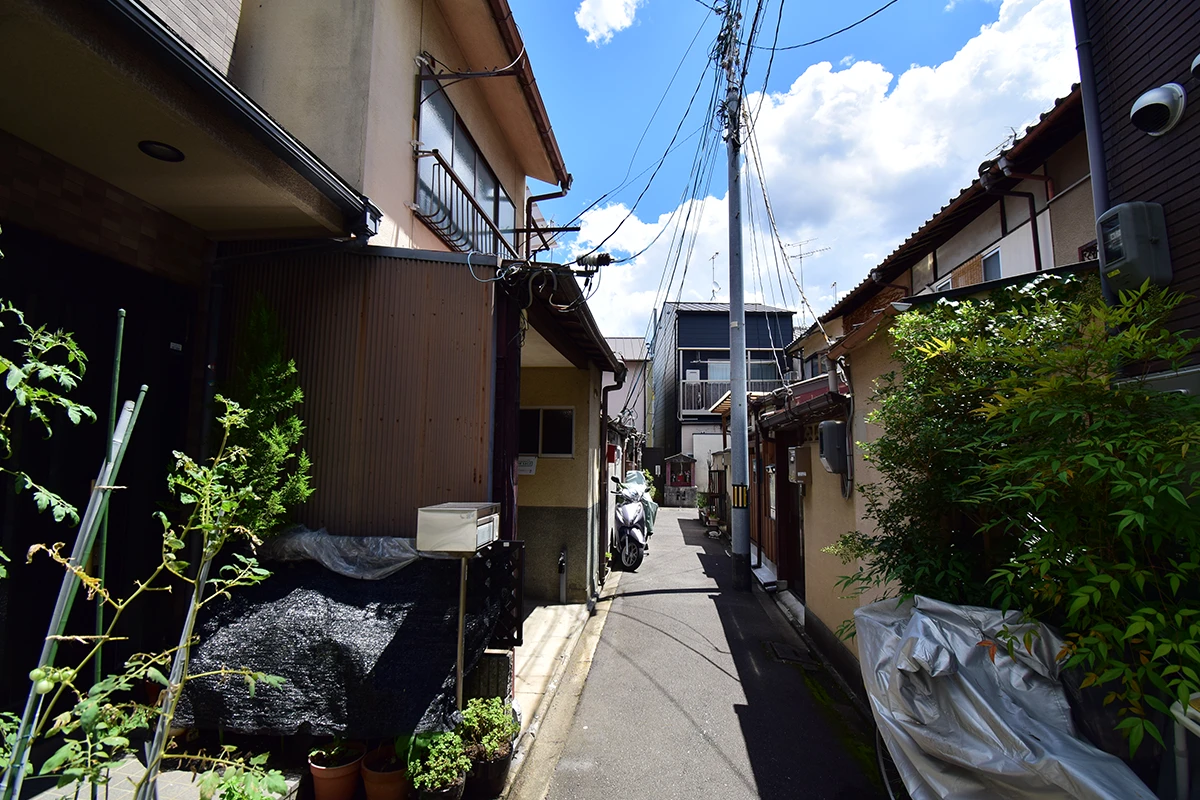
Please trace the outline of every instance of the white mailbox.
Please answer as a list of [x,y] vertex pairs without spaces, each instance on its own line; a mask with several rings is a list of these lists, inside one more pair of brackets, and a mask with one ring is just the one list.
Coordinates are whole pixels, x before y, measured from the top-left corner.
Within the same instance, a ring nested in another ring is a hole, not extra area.
[[499,535],[499,505],[491,502],[449,502],[418,509],[417,546],[418,551],[460,554],[472,554],[496,540]]

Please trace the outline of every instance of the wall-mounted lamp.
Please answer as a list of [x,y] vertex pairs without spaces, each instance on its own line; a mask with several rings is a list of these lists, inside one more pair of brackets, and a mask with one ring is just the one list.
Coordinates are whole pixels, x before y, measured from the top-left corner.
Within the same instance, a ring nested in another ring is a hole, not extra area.
[[1131,108],[1130,121],[1136,127],[1152,136],[1160,136],[1171,130],[1179,121],[1185,109],[1186,97],[1183,87],[1175,83],[1169,83],[1148,91],[1139,96]]

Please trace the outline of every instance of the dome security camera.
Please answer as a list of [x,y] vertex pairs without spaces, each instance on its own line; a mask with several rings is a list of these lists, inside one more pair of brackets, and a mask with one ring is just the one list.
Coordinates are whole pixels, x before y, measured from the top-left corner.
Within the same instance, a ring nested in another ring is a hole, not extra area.
[[1159,136],[1168,132],[1177,124],[1183,113],[1186,102],[1186,96],[1181,85],[1174,83],[1169,83],[1143,93],[1134,103],[1130,113],[1130,121],[1136,127],[1152,136]]
[[1200,81],[1200,55],[1197,55],[1191,66],[1191,75],[1194,80]]

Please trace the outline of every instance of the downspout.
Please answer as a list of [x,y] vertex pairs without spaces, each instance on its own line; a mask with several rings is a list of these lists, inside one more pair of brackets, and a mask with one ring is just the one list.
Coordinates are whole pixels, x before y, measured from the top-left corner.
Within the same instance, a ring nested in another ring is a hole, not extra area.
[[[569,191],[572,183],[570,174],[566,181],[560,184],[559,191],[529,196],[526,201],[524,222],[524,226],[532,232],[526,234],[525,248],[527,259],[531,258],[534,251],[531,246],[533,225],[532,220],[532,208],[535,203],[565,197]],[[546,241],[544,234],[539,232],[543,245],[548,248],[550,243]]]
[[980,173],[980,181],[985,193],[1007,197],[1020,197],[1026,199],[1028,204],[1035,269],[1036,273],[1042,271],[1043,267],[1037,220],[1036,197],[1032,192],[1020,192],[1009,190],[1003,190],[996,188],[997,177],[989,170],[983,169]]
[[[1109,188],[1102,128],[1096,86],[1090,31],[1086,15],[1084,0],[1070,0],[1080,77],[1081,95],[1095,216],[1101,214],[1110,208]],[[1116,299],[1102,272],[1100,272],[1101,286],[1105,299],[1111,303]]]
[[[628,368],[624,367],[619,371],[614,373],[615,384],[603,387],[602,391],[601,420],[603,437],[604,457],[603,466],[600,471],[600,499],[602,524],[605,536],[606,552],[611,541],[611,533],[609,529],[609,501],[610,491],[608,487],[607,462],[608,426],[609,421],[608,412],[609,393],[622,387],[628,373]],[[590,614],[594,614],[598,591],[593,591],[593,587],[589,587],[588,608]],[[593,580],[593,576],[589,576],[589,581]],[[603,569],[607,569],[606,562]]]

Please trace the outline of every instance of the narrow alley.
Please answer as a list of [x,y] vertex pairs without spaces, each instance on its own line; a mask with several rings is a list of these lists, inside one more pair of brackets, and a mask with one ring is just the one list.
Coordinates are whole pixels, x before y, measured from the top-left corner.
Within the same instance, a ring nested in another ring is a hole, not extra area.
[[724,541],[708,539],[693,509],[661,508],[648,557],[636,573],[621,573],[616,593],[604,600],[608,615],[560,753],[534,752],[532,766],[550,770],[546,760],[558,757],[547,787],[530,781],[514,796],[520,800],[564,800],[720,797],[725,798],[881,798],[870,728],[822,668],[779,659],[774,644],[804,650],[804,645],[766,594],[731,592],[729,559]]

